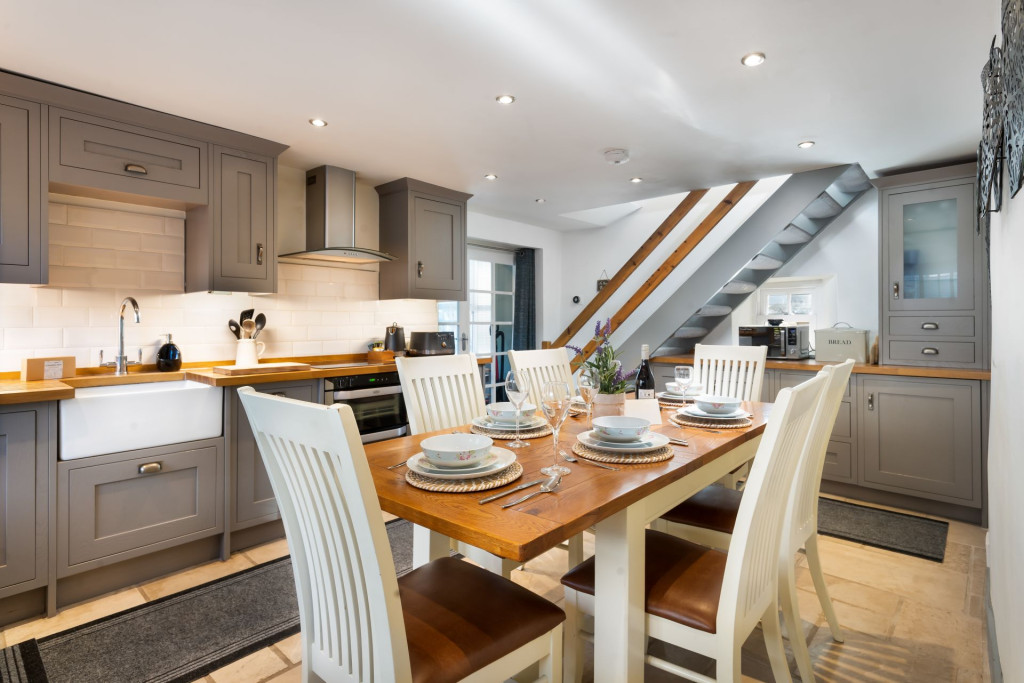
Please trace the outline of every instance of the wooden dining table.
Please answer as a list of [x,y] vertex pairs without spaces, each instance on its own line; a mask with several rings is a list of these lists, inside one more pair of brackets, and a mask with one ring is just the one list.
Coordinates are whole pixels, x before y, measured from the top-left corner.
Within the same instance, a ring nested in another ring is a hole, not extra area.
[[[715,429],[677,426],[668,421],[669,412],[662,411],[663,425],[652,425],[652,430],[687,442],[688,446],[672,445],[674,457],[661,463],[617,465],[618,471],[606,470],[585,462],[565,463],[571,470],[554,493],[541,495],[504,510],[500,505],[538,487],[483,505],[477,502],[487,496],[542,476],[538,471],[554,461],[552,436],[530,439],[530,445],[515,452],[525,471],[521,479],[489,492],[459,493],[428,492],[408,484],[405,477],[407,468],[387,469],[419,452],[419,442],[432,435],[448,433],[450,429],[368,444],[365,449],[382,510],[431,530],[433,554],[447,554],[447,536],[510,560],[525,562],[588,529],[596,530],[594,668],[596,683],[618,683],[643,680],[644,657],[644,529],[670,508],[753,458],[772,404],[751,402],[742,404],[750,412],[752,424],[746,428]],[[578,434],[588,429],[586,416],[567,419],[560,431],[560,448],[570,453]],[[457,430],[469,432],[468,424]]]

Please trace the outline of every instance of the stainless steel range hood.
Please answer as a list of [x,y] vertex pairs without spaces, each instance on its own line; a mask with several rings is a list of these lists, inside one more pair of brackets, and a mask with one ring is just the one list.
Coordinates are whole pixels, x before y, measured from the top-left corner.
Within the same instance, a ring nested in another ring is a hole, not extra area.
[[333,263],[365,264],[396,260],[394,256],[374,249],[356,246],[355,199],[356,172],[333,166],[322,166],[306,171],[306,250],[283,255],[279,258],[290,261],[321,265]]

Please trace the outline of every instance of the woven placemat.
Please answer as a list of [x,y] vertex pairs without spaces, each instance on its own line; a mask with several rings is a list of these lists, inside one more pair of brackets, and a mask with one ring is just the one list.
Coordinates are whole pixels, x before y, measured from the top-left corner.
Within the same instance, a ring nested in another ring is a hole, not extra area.
[[582,405],[574,403],[570,403],[569,410],[569,415],[571,416],[586,415],[588,411],[585,405]]
[[640,454],[624,454],[620,455],[605,451],[593,449],[577,441],[572,448],[573,453],[586,459],[604,463],[627,464],[643,464],[654,463],[668,460],[674,457],[674,451],[671,446],[666,446],[651,452]]
[[[514,430],[490,430],[473,424],[470,429],[471,432],[477,434],[500,440],[514,440],[516,435]],[[519,435],[520,439],[538,438],[552,434],[552,429],[549,425],[545,424],[541,426],[533,428],[529,430],[521,429]]]
[[752,420],[749,418],[734,418],[729,420],[713,419],[690,416],[682,416],[678,413],[669,416],[669,420],[678,426],[685,426],[703,428],[729,429],[744,428],[752,425]]
[[410,470],[406,472],[405,478],[408,483],[417,488],[435,492],[460,493],[484,491],[505,485],[521,477],[524,471],[522,466],[519,462],[515,462],[504,470],[484,477],[464,480],[439,480],[426,477]]
[[667,398],[658,398],[659,407],[663,408],[679,408],[693,404],[693,401],[689,399],[679,399],[679,400]]

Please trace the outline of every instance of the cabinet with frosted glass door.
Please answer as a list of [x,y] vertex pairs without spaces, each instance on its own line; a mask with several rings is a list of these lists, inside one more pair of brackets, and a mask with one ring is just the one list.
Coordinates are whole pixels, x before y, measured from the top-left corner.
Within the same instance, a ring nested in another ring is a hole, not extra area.
[[873,183],[879,188],[880,260],[880,364],[947,367],[982,368],[988,367],[988,304],[987,257],[983,238],[976,230],[974,164],[964,165],[878,179]]

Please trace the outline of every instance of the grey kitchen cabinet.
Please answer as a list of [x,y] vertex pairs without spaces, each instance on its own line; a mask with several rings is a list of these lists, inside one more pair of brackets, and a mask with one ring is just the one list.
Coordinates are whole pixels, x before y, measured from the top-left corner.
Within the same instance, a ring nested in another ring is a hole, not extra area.
[[42,119],[45,108],[37,103],[0,95],[0,282],[34,284],[45,284],[48,280],[48,257],[47,188],[46,165],[42,162],[47,139],[42,133]]
[[61,578],[221,533],[223,529],[223,437],[61,462],[57,463],[57,577]]
[[187,213],[186,230],[186,291],[214,291],[274,292],[276,288],[275,210],[276,158],[218,146],[212,148],[212,191],[209,205],[193,208]]
[[397,257],[395,261],[380,263],[380,299],[412,298],[448,300],[467,300],[466,205],[471,195],[408,178],[404,178],[375,187],[380,199],[380,249]]
[[0,598],[42,586],[47,583],[48,539],[48,506],[50,485],[49,466],[50,428],[49,423],[52,407],[48,402],[13,406],[0,406]]
[[[234,531],[275,520],[280,518],[272,487],[248,420],[236,391],[230,390],[225,393],[226,408],[225,413],[228,424],[229,471],[232,478],[230,509],[230,530]],[[254,385],[259,392],[310,402],[319,402],[318,381],[312,380]]]
[[984,241],[975,228],[975,165],[965,165],[882,178],[872,181],[879,188],[880,318],[880,364],[974,368],[988,368],[989,315],[987,260]]
[[49,176],[54,188],[59,191],[67,187],[70,192],[79,193],[75,188],[94,188],[117,194],[167,200],[174,206],[207,204],[209,194],[207,166],[208,143],[107,119],[52,107],[49,113]]
[[861,377],[860,386],[861,486],[977,508],[982,507],[981,400],[981,382],[973,380],[954,380],[923,378],[893,378]]

